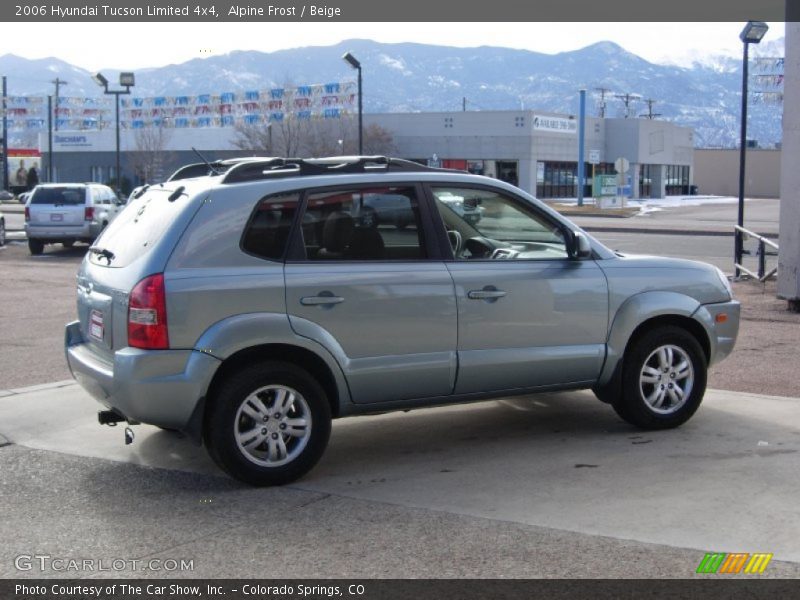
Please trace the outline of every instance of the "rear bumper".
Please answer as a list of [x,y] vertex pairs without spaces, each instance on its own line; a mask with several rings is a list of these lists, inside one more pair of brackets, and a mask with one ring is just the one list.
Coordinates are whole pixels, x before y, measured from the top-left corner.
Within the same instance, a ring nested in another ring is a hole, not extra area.
[[79,322],[75,321],[65,327],[65,352],[70,371],[79,384],[104,406],[114,410],[130,420],[181,430],[187,430],[194,412],[206,392],[220,361],[212,356],[193,350],[176,350],[154,351],[126,348],[115,352],[111,360],[100,355],[82,338]]
[[24,228],[28,239],[38,239],[44,241],[53,241],[75,239],[94,240],[102,230],[102,223],[88,222],[80,225],[51,226],[33,225],[26,223]]

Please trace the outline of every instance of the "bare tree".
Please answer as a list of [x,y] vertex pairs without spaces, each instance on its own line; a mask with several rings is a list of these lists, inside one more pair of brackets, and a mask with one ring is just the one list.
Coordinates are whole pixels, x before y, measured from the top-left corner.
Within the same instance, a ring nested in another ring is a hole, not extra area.
[[163,127],[151,127],[136,130],[134,135],[135,145],[135,151],[133,155],[132,167],[140,178],[149,183],[160,181],[165,178],[164,168],[171,158],[171,153],[165,150],[171,137],[171,130]]
[[396,146],[391,131],[388,130],[375,123],[372,123],[363,128],[363,149],[365,154],[370,155],[381,155],[390,156],[396,153]]
[[[269,125],[238,122],[234,127],[235,135],[232,144],[242,150],[256,154],[317,157],[343,155],[356,155],[358,151],[358,140],[357,121],[353,115],[344,115],[339,118],[323,119],[298,119],[293,115],[287,114],[282,121],[274,121]],[[393,155],[396,149],[391,131],[376,124],[369,124],[364,129],[364,153],[376,155]]]
[[234,124],[234,137],[231,143],[238,149],[256,154],[271,154],[273,150],[272,136],[273,138],[272,123],[266,125],[260,124],[246,123],[241,121]]
[[309,120],[301,119],[290,113],[285,115],[283,119],[271,121],[267,124],[238,122],[234,125],[234,137],[231,143],[237,148],[250,153],[270,156],[277,155],[289,157],[296,156],[305,145],[309,127]]

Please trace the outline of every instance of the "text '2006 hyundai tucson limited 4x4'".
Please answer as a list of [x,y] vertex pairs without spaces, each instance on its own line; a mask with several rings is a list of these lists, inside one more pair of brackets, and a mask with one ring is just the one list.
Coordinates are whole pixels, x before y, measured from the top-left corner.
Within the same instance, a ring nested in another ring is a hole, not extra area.
[[[327,159],[246,159],[186,166],[165,183],[144,188],[96,242],[82,263],[78,277],[78,320],[66,326],[67,359],[74,377],[104,406],[100,422],[141,422],[183,431],[206,447],[217,464],[234,477],[258,486],[293,481],[311,469],[326,449],[333,417],[557,390],[591,388],[627,422],[650,430],[676,427],[691,417],[704,397],[707,368],[731,353],[738,332],[739,308],[725,276],[713,266],[685,260],[617,255],[517,187],[486,178],[379,156]],[[479,208],[480,219],[470,218],[459,206]]]

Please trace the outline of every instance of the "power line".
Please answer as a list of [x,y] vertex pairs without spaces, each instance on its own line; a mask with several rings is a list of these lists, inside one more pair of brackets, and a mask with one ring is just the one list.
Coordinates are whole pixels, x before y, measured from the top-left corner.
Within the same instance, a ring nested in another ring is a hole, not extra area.
[[66,85],[69,83],[57,77],[55,80],[51,81],[55,86],[55,113],[56,117],[55,122],[55,130],[58,131],[58,120],[60,97],[59,91],[61,85]]
[[605,99],[607,94],[611,92],[612,90],[603,87],[599,87],[594,90],[600,93],[600,101],[598,106],[599,112],[598,116],[601,118],[605,117],[606,104]]
[[651,99],[647,99],[643,101],[648,105],[648,110],[646,115],[642,115],[651,120],[662,115],[661,113],[653,113],[653,105],[658,101]]
[[625,106],[625,111],[624,118],[629,118],[631,113],[630,112],[630,104],[634,101],[642,99],[639,95],[635,94],[627,93],[622,94],[617,94],[614,96],[618,99],[622,100]]

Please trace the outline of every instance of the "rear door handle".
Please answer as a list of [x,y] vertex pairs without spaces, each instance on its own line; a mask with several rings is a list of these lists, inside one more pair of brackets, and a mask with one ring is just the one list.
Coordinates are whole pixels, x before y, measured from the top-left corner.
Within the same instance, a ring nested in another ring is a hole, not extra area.
[[480,290],[472,290],[467,293],[468,299],[483,300],[496,300],[505,296],[506,296],[506,292],[502,290],[497,289],[492,286],[487,286]]
[[341,303],[345,300],[343,297],[335,296],[329,292],[327,294],[323,292],[316,296],[300,297],[300,303],[305,306],[320,306],[333,305]]

